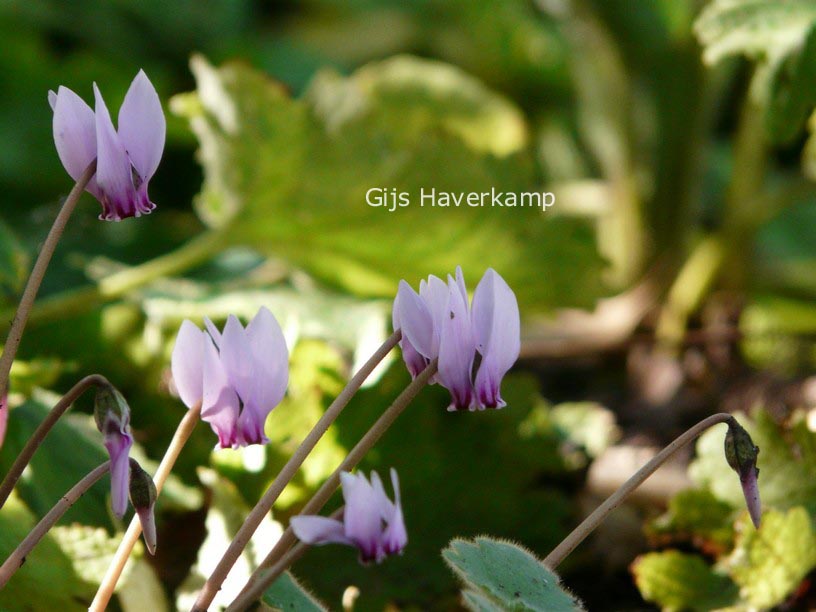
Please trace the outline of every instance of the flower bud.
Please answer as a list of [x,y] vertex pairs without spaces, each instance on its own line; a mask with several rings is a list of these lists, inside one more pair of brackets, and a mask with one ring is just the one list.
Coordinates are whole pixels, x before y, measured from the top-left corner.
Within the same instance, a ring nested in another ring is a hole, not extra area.
[[133,442],[129,424],[130,410],[125,398],[112,385],[104,385],[97,389],[95,400],[94,417],[97,427],[104,437],[104,444],[110,456],[111,464],[111,503],[113,512],[119,517],[123,516],[127,507],[127,493],[129,478],[129,451]]
[[144,471],[136,460],[130,458],[130,500],[139,518],[142,528],[144,540],[148,551],[152,556],[155,552],[157,539],[154,512],[154,508],[157,497],[157,490],[152,478]]
[[725,438],[724,447],[726,459],[730,467],[738,474],[750,516],[755,527],[759,529],[761,518],[761,504],[759,495],[758,482],[759,470],[756,465],[759,448],[755,446],[749,434],[733,417],[728,423],[728,431]]

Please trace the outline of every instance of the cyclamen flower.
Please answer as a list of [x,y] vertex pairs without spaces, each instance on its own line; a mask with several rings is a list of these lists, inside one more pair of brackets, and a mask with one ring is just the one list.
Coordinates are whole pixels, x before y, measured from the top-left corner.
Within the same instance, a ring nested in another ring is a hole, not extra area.
[[408,540],[403,516],[397,472],[392,468],[390,472],[395,501],[391,503],[385,492],[378,473],[372,471],[370,483],[362,472],[356,475],[346,472],[340,473],[345,504],[342,521],[320,516],[297,516],[290,519],[290,524],[297,537],[305,543],[316,545],[335,543],[345,544],[359,548],[361,563],[374,561],[380,563],[387,555],[401,554]]
[[439,382],[451,392],[452,399],[448,410],[501,408],[507,405],[500,395],[501,379],[517,360],[520,350],[520,319],[516,296],[501,276],[492,269],[486,271],[475,291],[472,306],[468,307],[468,297],[461,268],[457,266],[455,278],[449,275],[447,283],[432,275],[426,280],[421,281],[419,293],[415,292],[407,282],[401,280],[392,313],[394,329],[402,329],[401,349],[410,374],[415,377],[434,359],[438,359],[438,373],[430,382]]
[[49,91],[48,99],[53,111],[53,133],[58,155],[67,172],[74,180],[78,180],[93,160],[97,160],[96,173],[85,189],[99,200],[103,209],[100,219],[118,221],[124,218],[150,213],[155,207],[147,193],[148,183],[159,165],[165,142],[166,122],[157,93],[145,73],[140,70],[130,86],[119,112],[117,133],[97,85],[93,85],[95,97],[95,113],[76,93],[61,85],[57,92]]
[[265,418],[283,399],[288,382],[288,352],[283,334],[277,321],[268,309],[262,307],[245,329],[234,315],[230,315],[222,335],[209,319],[205,319],[207,331],[203,331],[187,319],[183,322],[178,334],[171,361],[173,377],[181,399],[190,408],[201,402],[201,419],[209,423],[218,436],[221,448],[235,448],[252,444],[263,444],[270,442],[264,433]]

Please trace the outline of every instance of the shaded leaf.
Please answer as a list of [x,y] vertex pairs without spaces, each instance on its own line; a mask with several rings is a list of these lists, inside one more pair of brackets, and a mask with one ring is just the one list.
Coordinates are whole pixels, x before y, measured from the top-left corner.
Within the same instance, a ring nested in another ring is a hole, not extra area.
[[[497,540],[487,537],[478,537],[473,540],[454,539],[441,554],[449,566],[466,585],[466,600],[477,604],[472,609],[532,610],[553,612],[582,610],[582,608],[575,598],[559,587],[559,578],[528,551],[521,547],[506,541]],[[486,608],[487,602],[494,601],[498,604],[498,608]]]
[[644,554],[634,562],[632,568],[637,586],[644,599],[657,604],[664,610],[669,611],[691,610],[696,611],[707,611],[730,606],[736,603],[738,595],[737,585],[726,575],[719,574],[699,556],[681,553],[676,551]]
[[263,593],[262,602],[276,610],[286,611],[295,610],[309,612],[318,612],[328,610],[325,606],[317,600],[300,585],[290,572],[285,572]]
[[732,522],[736,510],[730,505],[718,499],[709,490],[691,489],[679,493],[670,500],[667,512],[649,525],[648,531],[651,536],[667,536],[692,541],[708,550],[713,548],[721,552],[731,545],[734,535]]

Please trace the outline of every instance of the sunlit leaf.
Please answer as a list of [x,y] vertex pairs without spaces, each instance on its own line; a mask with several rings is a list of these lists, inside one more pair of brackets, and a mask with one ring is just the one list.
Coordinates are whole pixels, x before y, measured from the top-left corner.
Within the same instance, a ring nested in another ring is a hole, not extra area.
[[717,572],[699,556],[672,551],[658,553],[650,553],[637,558],[632,568],[638,588],[645,600],[658,604],[662,610],[669,612],[689,611],[702,612],[730,606],[737,602],[738,586],[726,575]]
[[[393,296],[399,278],[418,279],[430,272],[445,274],[460,263],[473,283],[489,264],[501,272],[525,304],[551,305],[591,299],[600,289],[600,267],[591,230],[586,222],[531,208],[493,208],[490,196],[485,207],[421,207],[421,189],[460,193],[522,192],[541,191],[533,172],[532,157],[525,147],[527,127],[518,109],[461,71],[436,62],[400,57],[364,67],[349,78],[326,74],[318,76],[304,99],[294,100],[265,76],[235,63],[216,69],[197,57],[192,66],[200,89],[175,99],[174,108],[188,119],[201,144],[199,157],[205,168],[205,184],[196,204],[204,221],[223,229],[231,241],[248,245],[303,267],[322,279],[364,295]],[[384,189],[387,197],[406,192],[410,205],[393,210],[368,205],[365,194],[372,188]],[[401,238],[409,227],[410,239]]]
[[813,531],[811,518],[803,507],[796,507],[784,513],[774,510],[765,513],[759,530],[755,530],[748,520],[742,520],[738,526],[739,536],[734,550],[728,559],[729,571],[740,588],[741,596],[755,608],[767,609],[781,603],[798,587],[800,583],[816,566],[816,535]]
[[297,610],[307,612],[321,612],[328,609],[303,588],[290,572],[284,572],[264,593],[262,601],[273,609],[283,612],[290,610]]

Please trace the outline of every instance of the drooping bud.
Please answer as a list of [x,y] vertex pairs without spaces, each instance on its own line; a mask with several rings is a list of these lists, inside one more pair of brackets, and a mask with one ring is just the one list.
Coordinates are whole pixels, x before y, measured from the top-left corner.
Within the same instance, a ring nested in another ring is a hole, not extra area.
[[130,410],[125,398],[112,385],[103,385],[97,389],[95,400],[94,417],[97,427],[104,437],[104,444],[110,456],[111,464],[111,504],[113,512],[119,517],[123,516],[127,507],[128,486],[129,478],[129,451],[133,441],[129,426]]
[[730,467],[738,474],[750,516],[755,527],[759,528],[761,520],[761,505],[758,486],[758,480],[759,470],[756,465],[759,448],[755,446],[749,434],[733,417],[728,423],[728,431],[725,438],[724,448],[726,459]]
[[157,494],[157,490],[153,479],[144,471],[136,460],[130,458],[130,500],[139,518],[142,528],[144,540],[148,551],[151,555],[155,554],[157,538],[154,510]]

